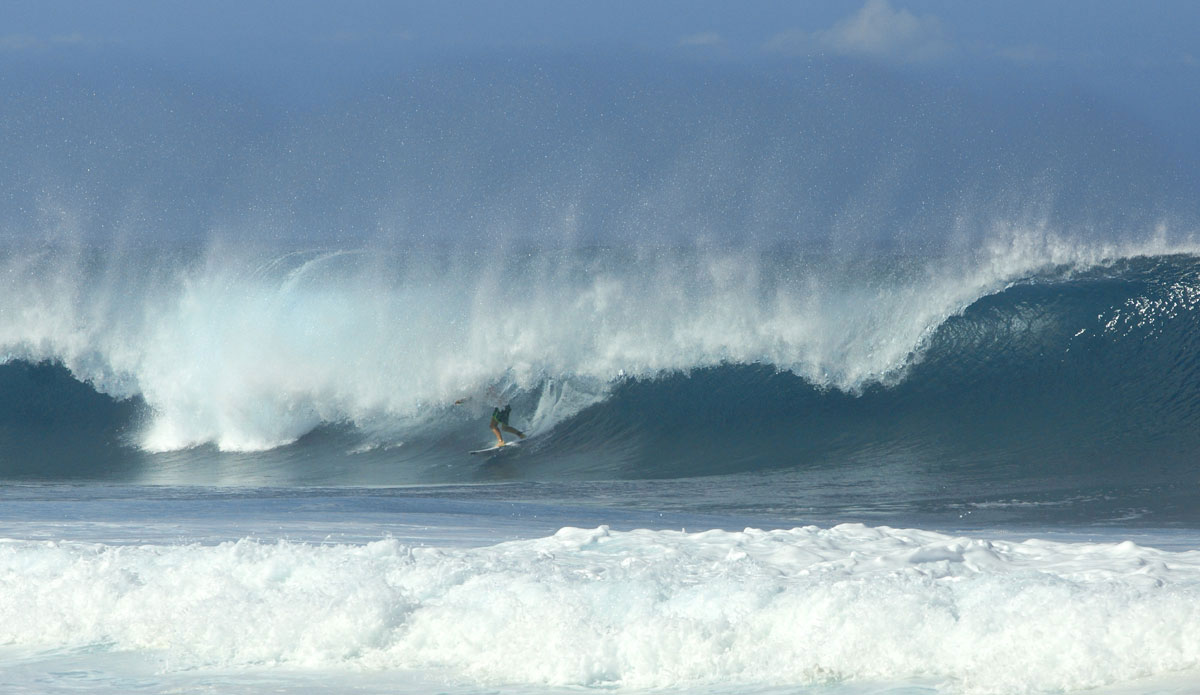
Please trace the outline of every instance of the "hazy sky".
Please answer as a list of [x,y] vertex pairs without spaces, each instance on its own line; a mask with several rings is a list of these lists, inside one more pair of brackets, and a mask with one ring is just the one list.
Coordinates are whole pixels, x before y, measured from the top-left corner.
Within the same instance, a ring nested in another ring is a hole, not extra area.
[[[385,39],[446,51],[479,46],[625,44],[654,48],[706,47],[745,55],[803,49],[870,53],[896,60],[989,54],[1010,60],[1078,61],[1102,64],[1196,61],[1196,32],[1200,27],[1200,6],[1189,0],[1114,1],[1110,0],[1007,0],[988,3],[947,0],[829,0],[732,2],[711,0],[609,0],[604,2],[569,0],[460,1],[318,0],[208,0],[204,2],[168,0],[7,0],[0,8],[0,35],[5,51],[59,43],[116,43],[167,53],[216,41],[292,41],[312,43]],[[254,56],[253,46],[245,45],[246,56]]]
[[[579,199],[595,194],[595,225],[604,228],[613,209],[637,208],[648,190],[681,176],[672,205],[686,210],[725,205],[719,195],[698,196],[695,184],[723,166],[741,208],[762,215],[752,201],[780,187],[829,194],[810,206],[800,194],[783,194],[771,208],[877,209],[881,220],[898,218],[885,191],[924,206],[917,182],[957,202],[962,182],[1016,199],[1039,198],[1025,186],[1083,205],[1131,190],[1148,201],[1161,191],[1194,204],[1193,182],[1200,179],[1200,4],[1191,0],[993,0],[810,0],[806,1],[626,0],[395,1],[385,0],[0,0],[0,106],[11,110],[0,125],[0,145],[11,172],[0,172],[0,213],[23,214],[54,189],[79,199],[65,207],[118,217],[132,191],[170,228],[206,228],[218,211],[313,208],[309,217],[322,220],[343,210],[373,219],[429,177],[414,161],[446,178],[436,190],[500,197],[464,207],[464,215],[512,208],[512,219],[528,220],[530,201],[572,201],[570,191],[545,192],[575,171]],[[759,72],[785,87],[794,75],[838,75],[816,110],[793,109],[783,88],[770,103],[727,112],[722,107],[747,98]],[[586,58],[587,70],[561,71],[550,92],[576,101],[554,119],[526,113],[554,107],[544,93],[511,94],[514,113],[497,114],[531,65],[551,65],[577,55]],[[669,91],[629,111],[631,124],[586,111],[591,99],[623,98],[648,85],[703,88],[689,93],[700,107],[656,116],[673,102]],[[776,139],[795,146],[780,167],[835,157],[837,165],[806,178],[781,174],[759,186],[754,154]],[[464,79],[466,101],[388,101],[422,80],[393,79],[411,73]],[[419,129],[423,118],[453,122],[429,152],[390,136],[396,122]],[[796,124],[809,117],[861,142],[851,148],[841,139],[815,154]],[[707,147],[696,155],[645,162],[638,147]],[[871,177],[881,177],[913,150],[921,154],[894,191]],[[462,201],[402,199],[404,212],[456,210]],[[1050,188],[1016,169],[994,182],[1000,161],[1052,172]],[[709,142],[701,133],[705,117],[725,118],[724,140]],[[622,134],[598,155],[586,146],[610,127]],[[484,111],[493,136],[478,144],[472,111]],[[372,221],[357,219],[296,227],[366,228]],[[615,92],[600,84],[611,75],[635,76]],[[413,228],[464,227],[437,219],[408,224]],[[510,151],[545,154],[539,169]],[[550,123],[566,132],[534,132]],[[596,182],[578,172],[596,166]],[[888,130],[899,113],[902,132]],[[308,171],[342,172],[326,178]]]
[[1099,94],[1151,124],[1180,146],[1200,154],[1200,3],[1189,0],[1011,0],[987,2],[944,0],[829,0],[732,2],[720,0],[516,0],[512,1],[266,0],[6,0],[0,6],[0,59],[91,62],[99,55],[244,79],[259,77],[300,88],[354,73],[396,70],[417,63],[495,51],[533,50],[648,53],[691,60],[731,61],[751,65],[800,59],[814,54],[872,61],[905,71],[954,76],[968,83],[1002,78],[1064,85]]

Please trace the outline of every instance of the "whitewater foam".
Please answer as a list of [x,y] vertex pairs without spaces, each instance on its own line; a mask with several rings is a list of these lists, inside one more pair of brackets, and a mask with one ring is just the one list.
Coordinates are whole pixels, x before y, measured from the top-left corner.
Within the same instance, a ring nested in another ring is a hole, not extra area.
[[698,533],[564,528],[553,536],[478,548],[413,547],[389,539],[358,546],[245,540],[217,545],[118,546],[73,542],[4,541],[0,546],[0,643],[31,649],[87,649],[154,652],[167,669],[283,667],[438,671],[453,681],[487,684],[667,688],[715,685],[779,686],[881,681],[925,683],[958,692],[1003,693],[1075,690],[1200,669],[1200,551],[1168,552],[1124,543],[1011,542],[948,536],[924,531],[844,525],[833,528]]

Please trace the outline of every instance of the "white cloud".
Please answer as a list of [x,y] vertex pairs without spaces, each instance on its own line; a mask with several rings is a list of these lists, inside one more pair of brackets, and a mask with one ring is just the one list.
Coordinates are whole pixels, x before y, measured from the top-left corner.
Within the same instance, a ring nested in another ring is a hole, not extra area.
[[0,51],[19,51],[29,49],[38,46],[40,42],[34,37],[23,35],[8,35],[6,36],[0,36]]
[[823,50],[849,55],[861,55],[901,62],[925,62],[937,59],[950,52],[952,46],[944,37],[941,22],[934,16],[917,16],[904,9],[895,10],[887,0],[867,0],[866,4],[856,13],[840,21],[829,29],[810,33],[795,29],[776,34],[764,45],[767,51],[794,54],[800,54]]
[[381,32],[360,32],[342,30],[317,37],[316,42],[326,44],[340,44],[347,45],[376,42],[409,41],[413,39],[411,32],[405,31]]
[[88,37],[78,32],[67,34],[52,35],[48,38],[14,34],[0,37],[0,52],[7,51],[12,52],[23,51],[48,50],[57,47],[67,47],[96,45],[103,42],[96,39]]
[[766,43],[764,47],[768,52],[779,53],[790,55],[799,55],[812,52],[817,46],[812,33],[799,29],[791,29],[772,36]]
[[1032,65],[1055,62],[1061,57],[1053,51],[1042,46],[1031,44],[1022,44],[1024,45],[1011,46],[998,49],[997,54],[1006,60],[1023,65]]
[[702,32],[681,38],[678,42],[678,46],[683,47],[721,47],[726,45],[726,41],[721,35],[716,32]]
[[[1049,66],[1085,68],[1105,63],[1106,57],[1103,52],[1094,50],[1078,51],[1055,49],[1037,44],[1022,44],[999,47],[992,46],[981,48],[983,55],[993,55],[1001,59],[1022,67],[1042,68]],[[1150,57],[1141,57],[1125,61],[1125,65],[1147,69],[1163,68],[1163,62],[1160,58]]]
[[74,33],[62,35],[58,35],[51,37],[50,41],[52,44],[69,45],[79,45],[88,43],[87,39],[79,32],[74,32]]
[[818,35],[820,42],[834,51],[849,54],[863,54],[898,59],[907,62],[921,62],[939,57],[949,51],[949,45],[943,38],[941,24],[936,17],[928,16],[917,17],[907,10],[894,10],[887,0],[869,0],[858,13],[839,22],[832,28]]

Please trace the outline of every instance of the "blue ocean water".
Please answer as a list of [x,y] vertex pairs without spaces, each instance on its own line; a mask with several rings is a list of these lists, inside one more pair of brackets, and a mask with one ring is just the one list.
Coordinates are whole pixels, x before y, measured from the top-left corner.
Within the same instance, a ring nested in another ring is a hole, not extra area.
[[[158,83],[61,96],[78,74],[43,83],[6,77],[0,292],[0,685],[12,692],[429,692],[1071,692],[1189,692],[1200,682],[1200,519],[1195,449],[1200,437],[1200,260],[1192,174],[1119,117],[1065,103],[1017,117],[989,101],[862,67],[815,63],[756,82],[741,75],[510,64],[432,69],[311,114],[274,114],[245,98]],[[484,459],[466,453],[491,443],[491,409],[507,403],[526,441]]]

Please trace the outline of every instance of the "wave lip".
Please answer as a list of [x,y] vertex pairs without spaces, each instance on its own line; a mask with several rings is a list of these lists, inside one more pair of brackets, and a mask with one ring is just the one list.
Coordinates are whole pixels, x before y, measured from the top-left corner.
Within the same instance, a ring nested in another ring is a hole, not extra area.
[[12,541],[0,543],[6,590],[0,594],[0,639],[19,647],[166,651],[174,668],[263,666],[437,670],[474,683],[640,688],[918,681],[969,693],[1064,691],[1118,684],[1170,673],[1196,673],[1200,642],[1200,552],[1164,552],[1126,542],[1117,544],[990,541],[912,530],[845,525],[832,528],[697,533],[566,528],[551,537],[470,549],[411,547],[388,540],[355,547],[244,540],[215,546],[132,546]]

